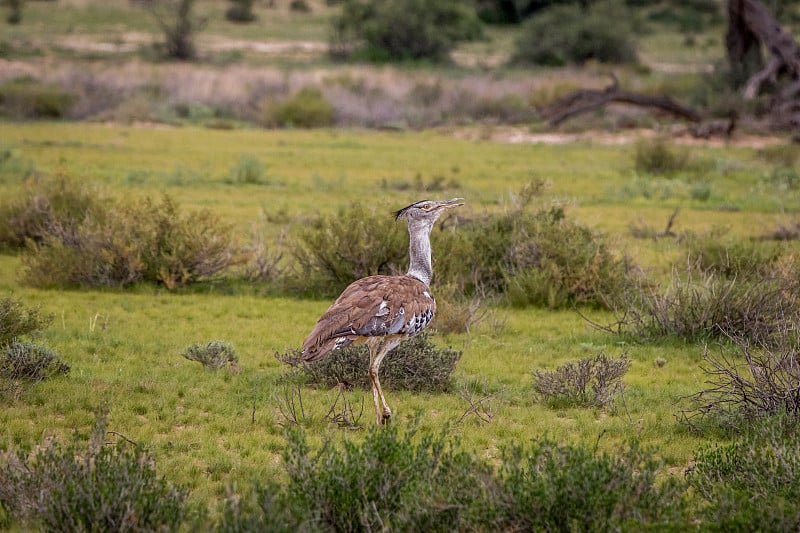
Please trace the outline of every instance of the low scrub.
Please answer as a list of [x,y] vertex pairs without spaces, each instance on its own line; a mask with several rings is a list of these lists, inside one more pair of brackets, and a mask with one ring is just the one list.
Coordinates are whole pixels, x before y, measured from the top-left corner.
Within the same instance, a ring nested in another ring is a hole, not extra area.
[[[394,349],[381,365],[380,376],[382,387],[391,390],[406,390],[418,392],[444,392],[450,389],[452,374],[462,353],[449,348],[439,349],[432,341],[429,333],[426,332],[404,342]],[[292,352],[276,356],[281,362],[295,365],[305,378],[306,382],[311,385],[329,388],[341,385],[369,390],[370,386],[368,375],[369,353],[366,346],[356,346],[334,351],[325,358],[299,367],[297,354]]]
[[38,308],[29,308],[19,301],[13,298],[0,298],[0,347],[6,346],[18,337],[34,335],[47,328],[52,321],[52,316],[43,315]]
[[521,206],[506,213],[461,222],[453,231],[438,232],[434,235],[437,275],[456,287],[463,295],[502,295],[511,305],[559,308],[575,305],[607,306],[609,301],[616,300],[624,290],[628,280],[630,269],[626,261],[615,256],[601,237],[588,228],[566,218],[564,210],[557,207],[532,212]]
[[219,340],[213,340],[205,344],[195,344],[188,347],[182,352],[182,356],[186,359],[199,362],[206,368],[216,370],[229,365],[232,372],[238,373],[239,369],[238,364],[238,356],[234,348],[230,343]]
[[605,408],[610,405],[623,388],[622,379],[632,365],[630,359],[624,354],[618,358],[610,358],[602,353],[590,358],[585,358],[559,366],[553,371],[537,370],[534,375],[533,387],[538,399],[554,406],[587,407]]
[[44,287],[53,286],[121,287],[142,281],[160,283],[170,289],[215,276],[234,264],[237,260],[230,233],[230,228],[208,210],[183,214],[174,200],[165,194],[159,203],[150,199],[128,202],[106,202],[103,209],[88,214],[68,231],[62,231],[63,225],[56,221],[39,242],[29,240],[27,252],[23,257],[25,281],[34,286]]
[[530,447],[517,447],[505,452],[498,476],[496,494],[488,499],[496,517],[490,529],[509,531],[608,531],[687,530],[689,525],[683,483],[675,477],[656,479],[662,465],[653,452],[632,443],[615,454],[604,453],[581,446],[560,444],[548,439],[534,442]]
[[324,96],[319,89],[309,87],[303,89],[283,102],[267,101],[264,106],[264,120],[267,126],[271,127],[316,128],[333,126],[334,116],[334,107]]
[[771,277],[775,272],[777,264],[784,254],[784,249],[780,243],[760,240],[735,238],[726,236],[723,230],[716,230],[707,235],[688,235],[684,240],[689,259],[699,270],[707,272],[713,272],[727,278],[736,278],[744,280],[756,280]]
[[674,146],[664,139],[658,138],[654,140],[643,140],[636,143],[634,155],[634,168],[639,174],[660,175],[670,176],[691,168],[688,150]]
[[50,531],[80,532],[91,531],[176,531],[187,516],[186,493],[183,489],[175,487],[156,474],[152,458],[146,452],[124,441],[114,445],[105,444],[106,432],[105,417],[101,415],[91,441],[86,445],[73,444],[64,447],[55,442],[47,444],[31,454],[28,450],[15,450],[7,454],[6,463],[0,469],[0,504],[13,519],[28,526]]
[[797,317],[800,310],[800,302],[797,297],[796,281],[783,277],[757,280],[729,279],[714,273],[697,273],[690,268],[686,274],[673,273],[671,283],[663,288],[642,283],[626,292],[620,306],[615,309],[619,318],[617,332],[642,340],[651,340],[674,337],[691,341],[719,339],[731,336],[757,342],[769,342],[785,323]]
[[776,414],[785,413],[795,418],[800,417],[800,396],[797,391],[800,380],[800,350],[797,345],[796,328],[800,316],[796,315],[787,318],[769,338],[753,340],[734,335],[728,335],[728,343],[720,345],[717,350],[705,347],[702,368],[706,381],[706,387],[699,392],[683,399],[687,407],[680,413],[681,419],[693,428],[700,429],[709,424],[741,430],[756,421]]
[[39,244],[49,237],[56,235],[65,240],[72,240],[77,232],[80,225],[88,218],[103,218],[102,204],[104,199],[95,191],[77,181],[64,176],[58,177],[28,180],[24,183],[20,194],[3,200],[0,204],[0,246],[15,248],[23,248],[28,241]]
[[800,508],[797,504],[800,499],[800,436],[796,417],[778,413],[774,416],[755,424],[740,437],[730,444],[706,447],[695,453],[693,464],[687,475],[688,482],[701,499],[701,516],[709,531],[767,531],[784,532],[797,531],[800,526]]
[[458,450],[451,439],[413,430],[400,433],[395,424],[372,430],[362,439],[346,439],[340,448],[328,442],[314,452],[301,431],[289,432],[283,458],[289,482],[262,484],[248,495],[231,494],[221,507],[219,531],[268,530],[294,530],[303,525],[312,529],[344,531],[380,530],[423,531],[578,531],[686,529],[689,525],[682,481],[672,477],[655,481],[661,465],[653,453],[631,444],[618,455],[599,453],[582,446],[560,445],[547,439],[505,451],[502,465],[495,469],[481,459]]
[[290,253],[296,261],[297,271],[289,284],[297,290],[330,297],[338,296],[347,285],[362,277],[378,274],[396,274],[401,272],[407,260],[408,238],[405,225],[394,221],[389,212],[371,211],[358,203],[346,210],[340,210],[337,214],[321,217],[308,226],[301,229],[289,244]]
[[0,116],[16,119],[54,119],[67,117],[76,99],[75,96],[53,85],[45,84],[31,78],[21,78],[0,83]]

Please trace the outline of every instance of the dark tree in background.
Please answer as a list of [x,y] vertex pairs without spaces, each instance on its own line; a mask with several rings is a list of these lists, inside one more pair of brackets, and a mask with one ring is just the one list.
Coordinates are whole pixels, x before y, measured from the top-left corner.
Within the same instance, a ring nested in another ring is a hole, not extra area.
[[168,58],[182,60],[193,60],[197,55],[194,43],[194,35],[205,27],[207,19],[193,14],[195,0],[153,0],[149,5],[149,9],[153,14],[165,37],[163,55]]

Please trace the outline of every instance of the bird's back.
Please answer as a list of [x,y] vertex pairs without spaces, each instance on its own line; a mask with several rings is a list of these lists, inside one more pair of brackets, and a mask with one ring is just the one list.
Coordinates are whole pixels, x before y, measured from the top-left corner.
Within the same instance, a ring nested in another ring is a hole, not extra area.
[[433,318],[436,308],[435,300],[424,283],[411,276],[380,276],[362,278],[349,285],[318,321],[313,330],[303,343],[302,358],[306,361],[313,361],[322,358],[333,350],[343,348],[362,338],[392,335],[413,336],[424,330]]

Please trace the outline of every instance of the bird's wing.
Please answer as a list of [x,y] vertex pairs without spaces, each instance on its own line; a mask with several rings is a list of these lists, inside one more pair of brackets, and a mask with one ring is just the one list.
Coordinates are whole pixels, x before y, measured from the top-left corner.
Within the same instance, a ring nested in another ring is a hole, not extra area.
[[319,359],[333,350],[347,346],[360,337],[367,337],[398,334],[413,336],[422,331],[432,319],[435,312],[436,304],[426,285],[411,276],[371,276],[356,281],[346,288],[340,296],[321,317],[311,333],[303,343],[302,356],[304,360],[311,361]]

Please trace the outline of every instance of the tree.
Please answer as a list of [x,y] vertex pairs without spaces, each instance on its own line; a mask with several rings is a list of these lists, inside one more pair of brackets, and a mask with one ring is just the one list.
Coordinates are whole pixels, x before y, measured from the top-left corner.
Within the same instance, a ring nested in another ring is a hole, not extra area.
[[184,60],[190,60],[196,58],[196,50],[193,40],[194,34],[204,28],[207,22],[206,17],[199,17],[193,14],[195,0],[154,0],[150,5],[150,9],[163,32],[165,37],[164,50],[164,55],[169,58]]
[[344,58],[355,56],[375,60],[387,61],[429,59],[435,61],[444,61],[457,42],[479,38],[483,32],[480,22],[471,6],[463,0],[344,0],[340,15],[333,20],[333,30],[330,45],[332,55]]

